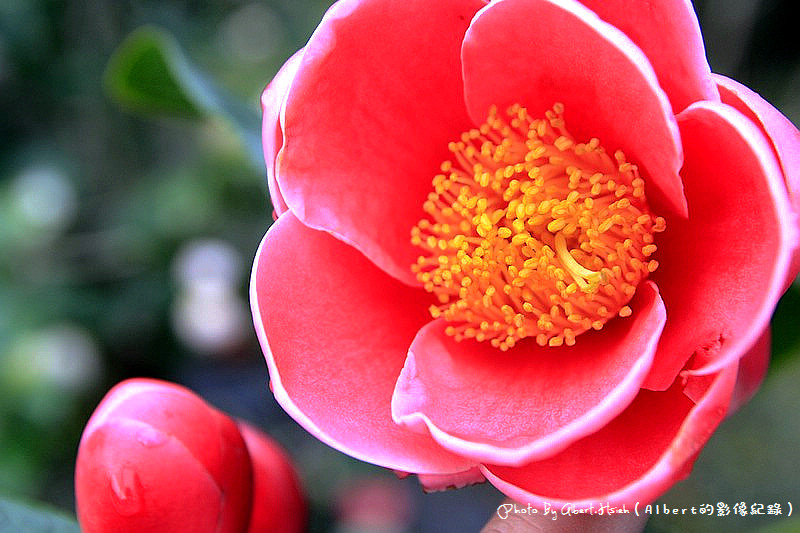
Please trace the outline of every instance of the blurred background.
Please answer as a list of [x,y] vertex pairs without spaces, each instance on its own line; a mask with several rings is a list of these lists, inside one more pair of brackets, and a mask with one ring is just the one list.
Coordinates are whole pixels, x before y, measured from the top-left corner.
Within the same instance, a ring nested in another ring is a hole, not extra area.
[[[262,427],[291,451],[311,499],[311,531],[359,531],[359,525],[379,524],[383,531],[477,531],[503,498],[489,485],[425,496],[412,478],[400,481],[388,471],[352,460],[312,439],[279,408],[268,391],[266,368],[251,325],[247,296],[249,268],[258,243],[272,220],[259,148],[259,94],[286,58],[304,44],[331,2],[296,0],[235,1],[143,0],[0,0],[0,403],[0,498],[43,502],[72,514],[74,510],[73,465],[81,430],[96,404],[112,384],[131,376],[153,376],[187,385],[218,407]],[[796,283],[783,299],[775,317],[774,360],[765,385],[754,401],[725,422],[698,460],[694,475],[659,500],[675,508],[712,503],[781,504],[784,516],[722,518],[655,516],[648,523],[648,531],[754,530],[788,531],[799,523],[786,517],[789,502],[800,504],[796,451],[800,446],[798,327],[800,293]],[[746,83],[782,110],[796,124],[800,123],[800,46],[789,0],[708,0],[696,2],[712,69]],[[149,83],[161,87],[159,94],[138,91]]]

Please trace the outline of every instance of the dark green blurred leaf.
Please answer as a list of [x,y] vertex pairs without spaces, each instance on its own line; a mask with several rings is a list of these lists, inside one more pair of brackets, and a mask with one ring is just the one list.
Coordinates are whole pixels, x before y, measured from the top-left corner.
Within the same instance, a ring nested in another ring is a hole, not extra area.
[[118,102],[134,111],[150,114],[171,114],[181,116],[200,116],[200,111],[176,74],[175,62],[183,61],[177,46],[169,34],[156,28],[144,27],[132,32],[119,47],[109,61],[105,75],[105,84],[110,95]]
[[772,333],[772,361],[769,371],[773,372],[791,358],[800,355],[800,330],[797,326],[798,309],[800,309],[800,290],[797,284],[792,284],[780,300],[771,321]]
[[220,87],[206,74],[189,60],[174,37],[163,29],[151,26],[144,26],[132,32],[110,58],[105,75],[105,86],[110,96],[117,102],[133,111],[150,115],[167,115],[191,118],[218,116],[230,123],[243,142],[254,164],[259,168],[263,165],[260,142],[260,116],[256,105],[248,106],[232,96]]
[[38,506],[33,506],[0,498],[0,533],[17,533],[21,532],[34,533],[80,533],[79,526],[75,520],[62,513]]

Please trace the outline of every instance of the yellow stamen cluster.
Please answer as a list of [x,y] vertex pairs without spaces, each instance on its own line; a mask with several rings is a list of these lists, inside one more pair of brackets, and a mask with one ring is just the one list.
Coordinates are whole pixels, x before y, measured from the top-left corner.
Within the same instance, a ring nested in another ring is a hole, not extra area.
[[411,268],[427,291],[436,295],[439,304],[430,306],[431,316],[449,321],[446,332],[457,340],[473,337],[506,351],[522,338],[534,337],[540,346],[574,345],[578,335],[591,329],[600,330],[613,316],[630,316],[629,302],[638,284],[659,266],[651,257],[656,250],[653,234],[665,230],[665,219],[651,215],[645,195],[643,178],[620,150],[610,157],[596,138],[580,144],[566,130],[563,105],[557,103],[544,119],[532,119],[521,105],[509,107],[506,119],[492,109],[485,125],[462,134],[460,140],[449,145],[454,161],[444,161],[423,209],[429,216],[412,228],[411,242],[424,251]]

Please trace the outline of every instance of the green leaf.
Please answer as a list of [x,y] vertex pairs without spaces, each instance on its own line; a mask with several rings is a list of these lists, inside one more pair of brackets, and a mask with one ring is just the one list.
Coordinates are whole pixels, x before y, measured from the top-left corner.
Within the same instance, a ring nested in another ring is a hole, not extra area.
[[17,533],[21,532],[32,533],[80,533],[80,528],[75,520],[64,513],[38,505],[32,505],[19,502],[15,502],[0,498],[0,533]]
[[800,330],[797,326],[797,315],[800,308],[800,286],[794,282],[782,297],[778,304],[771,320],[772,334],[772,360],[770,364],[770,373],[774,372],[786,362],[795,357],[800,356]]
[[254,164],[260,169],[263,165],[260,141],[260,112],[255,101],[251,107],[232,96],[203,71],[189,60],[174,37],[164,29],[152,26],[144,26],[132,32],[121,44],[109,60],[104,79],[106,89],[111,98],[129,110],[148,115],[166,115],[189,118],[220,117],[230,124],[243,142]]
[[133,111],[146,114],[168,114],[191,117],[202,114],[175,74],[175,63],[182,60],[178,47],[170,35],[162,30],[152,27],[143,27],[130,34],[123,42],[111,57],[107,66],[104,80],[107,91],[114,100]]

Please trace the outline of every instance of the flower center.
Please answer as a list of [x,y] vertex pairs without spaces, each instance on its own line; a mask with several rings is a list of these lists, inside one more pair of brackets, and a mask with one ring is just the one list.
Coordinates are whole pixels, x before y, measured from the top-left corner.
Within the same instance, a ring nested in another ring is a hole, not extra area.
[[431,316],[449,321],[445,332],[456,339],[475,338],[506,351],[522,338],[533,337],[540,346],[574,345],[578,335],[591,329],[600,330],[613,316],[627,317],[632,311],[628,304],[638,284],[659,266],[651,257],[656,250],[653,234],[665,230],[665,219],[651,215],[637,166],[628,162],[620,150],[610,157],[595,137],[587,143],[577,143],[566,129],[563,105],[557,103],[544,119],[533,119],[519,104],[509,108],[505,119],[493,107],[485,124],[462,134],[460,141],[449,143],[454,161],[444,161],[423,207],[428,216],[411,229],[411,242],[423,250],[412,270],[427,291],[436,295],[439,305],[430,305]]

